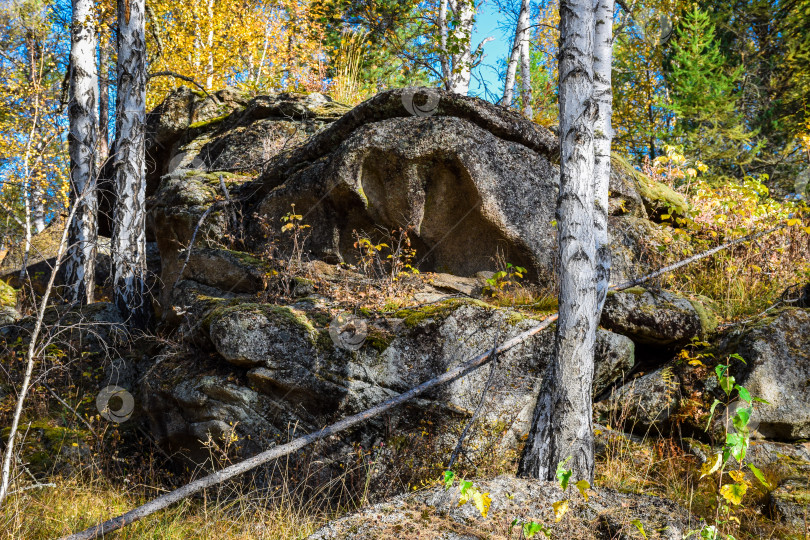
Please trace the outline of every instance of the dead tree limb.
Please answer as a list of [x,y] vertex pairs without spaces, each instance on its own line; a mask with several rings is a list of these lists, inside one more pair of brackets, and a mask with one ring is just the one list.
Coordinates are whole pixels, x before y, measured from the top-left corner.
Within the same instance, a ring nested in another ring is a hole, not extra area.
[[146,78],[149,80],[156,77],[171,77],[179,79],[190,83],[194,85],[200,89],[206,96],[211,98],[216,102],[220,101],[213,96],[200,84],[191,77],[180,74],[170,71],[158,71],[160,72],[149,73]]
[[[313,443],[336,434],[379,415],[436,387],[456,380],[488,363],[493,358],[510,350],[550,326],[559,318],[555,312],[537,325],[506,341],[499,346],[484,352],[470,360],[438,376],[369,409],[341,420],[318,431],[295,439],[288,443],[272,448],[156,498],[130,511],[60,540],[89,540],[101,537],[152,514],[209,487],[219,484],[270,461],[297,451]],[[649,274],[641,278],[612,286],[611,290],[623,290],[639,284],[738,244],[753,240],[784,228],[781,224],[776,227],[731,241]]]
[[68,236],[70,225],[85,194],[83,192],[74,202],[60,240],[54,267],[52,271],[40,304],[26,355],[26,365],[24,377],[17,401],[7,441],[7,445],[0,474],[0,507],[8,494],[11,472],[15,438],[22,414],[24,401],[30,388],[34,365],[39,353],[37,344],[44,322],[44,318],[51,292],[64,255],[68,245]]

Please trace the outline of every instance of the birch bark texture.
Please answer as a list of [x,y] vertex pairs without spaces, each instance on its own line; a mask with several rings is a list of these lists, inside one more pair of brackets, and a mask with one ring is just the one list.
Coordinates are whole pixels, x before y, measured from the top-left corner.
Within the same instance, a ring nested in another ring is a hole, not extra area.
[[459,52],[453,55],[452,69],[449,90],[465,96],[469,90],[473,60],[472,45],[472,35],[475,13],[475,0],[456,0],[456,6],[458,23],[453,32],[455,40],[459,45]]
[[523,108],[523,113],[525,117],[531,119],[533,115],[532,104],[531,67],[529,30],[527,24],[527,28],[524,34],[525,36],[522,42],[520,55],[521,61],[521,80],[522,86],[521,93],[521,97]]
[[557,205],[559,285],[559,317],[556,330],[554,356],[544,377],[527,442],[518,471],[519,475],[554,481],[557,465],[567,459],[575,481],[584,479],[592,482],[594,469],[592,411],[592,387],[595,338],[598,320],[595,282],[596,274],[596,259],[594,235],[594,198],[593,189],[594,155],[593,60],[594,44],[594,0],[562,0],[560,8],[559,104],[561,185]]
[[464,95],[468,94],[472,73],[472,68],[475,60],[479,55],[481,51],[472,52],[472,33],[475,20],[476,7],[475,0],[439,0],[438,27],[440,37],[439,58],[443,82],[445,89],[452,92]]
[[97,245],[97,206],[96,184],[97,176],[96,161],[98,126],[98,80],[96,60],[96,48],[97,42],[93,0],[72,0],[72,13],[68,112],[69,124],[70,184],[71,203],[76,206],[74,218],[69,225],[69,245],[65,269],[65,282],[67,286],[67,300],[72,303],[82,304],[94,302],[95,274],[95,264]]
[[145,285],[146,268],[145,217],[145,146],[144,135],[146,79],[145,16],[145,0],[118,0],[118,80],[114,177],[116,199],[113,215],[113,231],[111,243],[113,274],[114,300],[131,327],[143,329],[148,326],[151,309]]
[[612,81],[611,77],[613,42],[613,22],[614,0],[597,0],[595,15],[593,72],[593,101],[596,112],[594,127],[594,194],[595,198],[594,213],[594,226],[596,257],[596,275],[597,315],[601,314],[608,290],[611,270],[611,256],[608,233],[608,205],[609,181],[611,170],[611,147],[613,135],[611,118],[612,112]]
[[511,106],[513,99],[518,64],[521,56],[523,40],[528,39],[528,33],[530,6],[530,0],[522,0],[521,7],[519,13],[509,61],[506,74],[504,93],[502,103],[505,106]]

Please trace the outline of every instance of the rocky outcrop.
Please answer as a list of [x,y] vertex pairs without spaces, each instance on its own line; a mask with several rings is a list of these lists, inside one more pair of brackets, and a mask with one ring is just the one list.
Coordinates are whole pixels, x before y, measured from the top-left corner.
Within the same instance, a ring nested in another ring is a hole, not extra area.
[[[449,490],[439,487],[399,496],[331,522],[307,538],[315,540],[394,538],[417,538],[455,540],[493,537],[509,529],[514,520],[519,521],[514,533],[519,536],[522,523],[532,521],[548,527],[552,538],[600,539],[605,538],[627,539],[640,537],[640,529],[648,539],[680,540],[688,532],[698,526],[698,520],[680,506],[664,499],[606,489],[592,490],[587,500],[571,488],[564,494],[556,483],[525,479],[502,475],[490,480],[475,481],[475,488],[482,493],[488,493],[492,501],[486,519],[471,503],[459,504],[460,495],[457,485]],[[551,505],[560,500],[570,500],[569,509],[561,521],[556,522]]]
[[666,432],[671,415],[676,412],[680,399],[680,382],[672,367],[664,367],[639,377],[621,386],[603,402],[595,404],[595,410],[602,420],[612,425],[621,425],[626,431],[646,436],[656,436]]
[[739,384],[747,388],[752,395],[766,400],[771,404],[756,407],[751,421],[757,423],[757,430],[762,437],[787,441],[810,438],[810,394],[807,389],[810,378],[810,313],[804,309],[788,308],[774,316],[759,322],[756,327],[745,332],[734,349],[745,360],[745,364],[736,361],[732,369]]
[[[254,304],[237,298],[208,305],[210,311],[202,316],[202,327],[216,354],[163,364],[146,377],[141,391],[155,433],[170,446],[196,447],[201,434],[209,429],[215,437],[223,433],[234,419],[239,438],[254,451],[274,443],[292,423],[305,432],[363,410],[434,377],[534,325],[535,320],[476,301],[452,299],[415,309],[403,309],[386,318],[372,317],[360,320],[363,331],[356,348],[341,342],[340,331],[334,333],[335,319],[322,301],[310,298],[288,306]],[[514,450],[528,430],[536,392],[553,351],[553,332],[544,332],[500,356],[481,421],[492,427],[501,448]],[[366,445],[386,440],[386,434],[417,429],[421,420],[430,419],[438,433],[448,434],[436,440],[435,452],[442,452],[475,408],[489,377],[488,370],[480,370],[431,393],[390,418],[384,432],[373,421],[355,434]],[[633,345],[628,339],[600,329],[594,391],[601,392],[633,368]]]
[[624,291],[609,293],[602,312],[601,323],[606,328],[629,337],[640,344],[674,348],[688,344],[693,338],[706,337],[717,325],[716,319],[709,309],[701,303],[667,291],[656,291],[635,287]]
[[[251,211],[274,224],[294,206],[312,228],[308,245],[317,259],[355,262],[354,231],[374,235],[376,230],[411,229],[420,269],[471,276],[481,271],[494,270],[493,258],[500,251],[506,260],[529,269],[532,278],[551,282],[556,231],[553,224],[559,173],[556,165],[557,143],[552,133],[505,109],[475,99],[437,91],[438,103],[434,116],[411,116],[405,109],[403,90],[385,92],[362,104],[268,169],[251,190]],[[612,214],[629,218],[646,215],[631,174],[618,168],[611,178]],[[616,272],[616,280],[633,273],[629,263],[623,253]],[[614,221],[617,244],[634,234],[625,235],[623,218]]]

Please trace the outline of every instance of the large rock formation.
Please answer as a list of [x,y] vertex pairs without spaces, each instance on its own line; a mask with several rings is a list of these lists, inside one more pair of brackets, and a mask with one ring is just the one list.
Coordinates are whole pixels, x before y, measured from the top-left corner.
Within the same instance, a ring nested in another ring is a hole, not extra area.
[[[388,317],[358,320],[365,329],[356,346],[347,346],[335,332],[335,324],[322,301],[306,300],[287,306],[253,304],[246,300],[230,299],[211,310],[201,323],[216,355],[198,356],[162,363],[144,377],[140,392],[153,426],[161,441],[173,447],[195,448],[197,440],[224,434],[234,426],[247,451],[254,452],[283,437],[291,424],[307,432],[343,417],[363,410],[434,377],[534,325],[538,321],[476,301],[452,299],[417,309],[402,309]],[[502,451],[515,450],[528,429],[536,392],[553,351],[553,331],[538,335],[499,357],[481,422],[488,426],[500,426],[493,432]],[[365,447],[384,441],[388,433],[417,429],[420,420],[430,419],[440,436],[435,451],[440,452],[453,442],[453,435],[473,412],[489,379],[489,370],[482,370],[432,392],[389,419],[386,427],[373,422],[357,435]],[[600,329],[594,391],[600,392],[631,369],[634,362],[632,341]]]
[[[174,94],[150,116],[151,142],[155,173],[150,176],[150,233],[158,241],[164,262],[162,278],[164,285],[174,285],[181,266],[174,262],[197,230],[195,246],[214,247],[238,236],[248,251],[261,252],[281,226],[280,219],[294,209],[310,227],[305,248],[311,257],[332,262],[356,262],[355,231],[375,239],[401,227],[410,230],[420,270],[442,271],[465,276],[495,269],[495,255],[527,269],[532,277],[547,283],[552,281],[555,240],[554,211],[558,187],[557,142],[552,133],[508,110],[476,99],[440,92],[436,114],[425,117],[411,116],[403,105],[403,91],[386,91],[335,120],[343,109],[319,95],[258,97],[244,104],[226,92],[218,109],[185,89]],[[611,180],[611,221],[615,282],[634,277],[645,269],[641,261],[653,242],[672,242],[663,227],[646,220],[645,204],[638,192],[638,177],[619,160]],[[255,158],[258,147],[272,149]],[[256,180],[250,181],[259,169],[264,171]],[[295,144],[315,133],[304,145]]]

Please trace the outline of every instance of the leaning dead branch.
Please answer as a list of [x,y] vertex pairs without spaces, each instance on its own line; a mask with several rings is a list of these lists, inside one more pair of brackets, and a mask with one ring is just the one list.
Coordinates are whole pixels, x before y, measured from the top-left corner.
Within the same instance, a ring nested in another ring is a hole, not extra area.
[[[318,431],[295,439],[286,444],[277,446],[158,497],[130,511],[82,531],[65,537],[59,540],[88,540],[98,538],[120,529],[205,489],[219,484],[273,460],[290,454],[316,442],[330,437],[377,416],[418,396],[436,387],[456,380],[481,367],[500,355],[514,348],[552,325],[559,318],[555,312],[537,325],[494,347],[432,379],[369,409],[345,418]],[[637,279],[613,286],[609,289],[619,291],[635,286],[739,244],[756,239],[782,229],[784,224],[770,229],[742,237],[663,268]]]
[[8,494],[11,472],[15,438],[19,425],[25,399],[30,388],[34,365],[38,356],[38,349],[37,345],[49,299],[68,243],[69,226],[73,219],[83,197],[83,192],[76,200],[71,210],[65,227],[61,237],[54,267],[52,271],[38,310],[35,324],[31,335],[26,357],[26,369],[13,417],[11,426],[6,445],[6,449],[3,461],[0,483],[0,507]]

